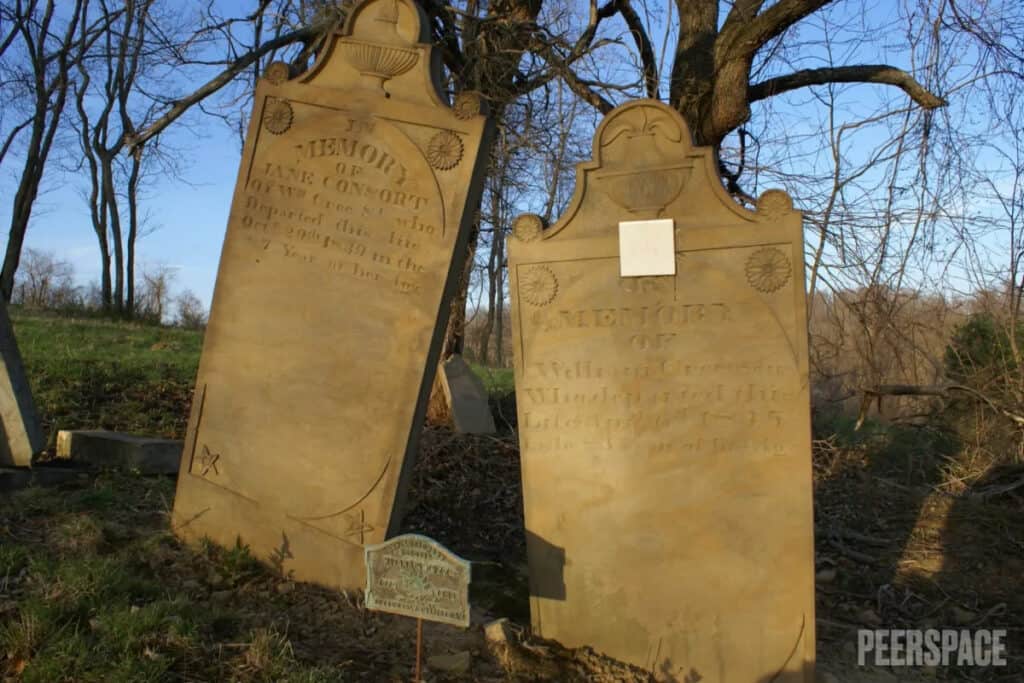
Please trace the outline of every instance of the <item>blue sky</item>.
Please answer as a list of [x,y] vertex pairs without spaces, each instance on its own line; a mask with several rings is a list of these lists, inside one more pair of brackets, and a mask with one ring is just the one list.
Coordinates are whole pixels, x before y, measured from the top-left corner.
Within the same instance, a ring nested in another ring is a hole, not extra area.
[[[238,139],[223,125],[211,121],[203,127],[204,138],[198,140],[192,132],[170,130],[171,140],[180,152],[181,178],[166,177],[155,182],[142,204],[151,217],[153,232],[140,239],[137,249],[139,267],[162,265],[175,269],[175,290],[192,289],[208,308],[212,295],[221,245],[223,241],[240,154]],[[24,243],[26,247],[48,251],[73,264],[78,282],[99,282],[100,251],[90,223],[87,204],[81,193],[87,178],[58,171],[58,159],[53,158]],[[16,187],[16,163],[5,163],[1,187],[5,215],[9,215],[11,198]]]
[[[190,289],[208,306],[210,302],[240,154],[238,137],[225,124],[194,112],[187,117],[191,125],[170,127],[165,141],[176,149],[180,176],[160,178],[151,186],[142,208],[150,214],[154,231],[140,239],[137,251],[140,270],[153,265],[172,267],[176,273],[175,290]],[[828,57],[821,46],[822,36],[827,33],[832,41],[832,58],[838,63],[886,61],[902,67],[908,67],[897,3],[849,1],[805,21],[788,40],[795,68],[821,66]],[[81,193],[86,179],[60,170],[61,160],[54,152],[26,239],[26,247],[48,251],[74,264],[79,283],[99,281],[99,252]],[[774,144],[765,156],[766,163],[781,174],[805,172],[817,175],[828,172],[830,162],[823,124],[827,115],[815,93],[807,88],[773,100],[767,109],[755,109],[755,132],[769,138],[781,133],[800,136],[798,147]],[[906,97],[895,89],[882,86],[843,86],[838,109],[842,118],[852,120],[878,110],[885,100],[898,101]],[[8,216],[19,168],[16,158],[8,158],[0,172],[0,209]],[[847,149],[851,164],[884,139],[885,123],[860,133],[859,141]],[[869,45],[854,38],[864,31],[886,34]],[[610,35],[622,36],[622,27],[614,23],[608,27]],[[660,43],[662,30],[654,28],[651,37]],[[240,4],[232,0],[223,0],[227,9]],[[770,180],[756,191],[779,184]],[[661,25],[664,18],[656,17],[652,23]]]

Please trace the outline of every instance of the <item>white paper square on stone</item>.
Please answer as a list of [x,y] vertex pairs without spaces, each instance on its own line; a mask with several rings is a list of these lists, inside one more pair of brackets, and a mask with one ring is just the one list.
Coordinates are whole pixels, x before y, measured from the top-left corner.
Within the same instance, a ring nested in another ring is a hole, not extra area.
[[619,223],[620,273],[621,277],[640,276],[675,275],[676,271],[674,232],[674,219],[659,219],[640,221],[624,221]]

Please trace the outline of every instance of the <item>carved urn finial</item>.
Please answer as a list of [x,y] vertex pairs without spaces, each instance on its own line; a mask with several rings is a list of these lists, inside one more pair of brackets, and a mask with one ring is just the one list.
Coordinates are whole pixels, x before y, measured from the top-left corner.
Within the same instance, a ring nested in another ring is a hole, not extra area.
[[605,155],[615,148],[615,159],[609,159],[605,169],[595,176],[602,181],[602,190],[620,207],[633,214],[655,216],[677,197],[688,181],[692,171],[693,161],[687,158],[674,159],[666,153],[682,140],[683,134],[676,123],[662,112],[655,110],[649,112],[650,107],[639,107],[620,115],[619,119],[611,122],[603,133],[600,143]]
[[350,38],[342,43],[353,66],[367,79],[383,90],[384,82],[406,72],[414,66],[418,59],[418,52],[398,32],[399,11],[398,0],[382,0],[379,8],[373,19],[375,24],[374,38],[372,42]]

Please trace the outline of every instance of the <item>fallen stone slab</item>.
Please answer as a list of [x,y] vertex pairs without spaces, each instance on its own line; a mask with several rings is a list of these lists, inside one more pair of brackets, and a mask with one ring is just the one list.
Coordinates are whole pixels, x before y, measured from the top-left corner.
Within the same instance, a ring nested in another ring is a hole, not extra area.
[[138,436],[102,430],[62,430],[58,432],[56,458],[63,460],[69,460],[101,469],[113,469],[134,470],[144,474],[177,474],[183,447],[183,441]]

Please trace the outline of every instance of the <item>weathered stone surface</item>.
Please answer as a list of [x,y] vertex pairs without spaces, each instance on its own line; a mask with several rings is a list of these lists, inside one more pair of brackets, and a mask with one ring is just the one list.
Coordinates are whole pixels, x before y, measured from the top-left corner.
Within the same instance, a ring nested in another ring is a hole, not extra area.
[[466,627],[470,622],[470,609],[468,591],[471,578],[471,564],[432,539],[418,534],[405,534],[379,544],[365,547],[365,560],[367,579],[365,590],[366,608]]
[[115,469],[134,470],[144,474],[174,474],[178,472],[183,448],[183,441],[138,436],[102,430],[59,430],[57,439],[56,458],[70,460],[103,469]]
[[[637,101],[619,107],[605,118],[594,137],[593,160],[579,165],[575,198],[556,226],[540,231],[536,217],[519,218],[509,248],[515,348],[515,369],[534,631],[572,647],[585,645],[648,669],[664,680],[739,681],[814,680],[814,582],[807,345],[801,218],[783,192],[766,192],[755,213],[737,206],[722,189],[711,149],[694,148],[681,116],[659,102]],[[621,277],[619,257],[619,222],[673,219],[676,275]]]
[[0,302],[0,375],[0,420],[4,436],[0,441],[0,465],[31,466],[32,457],[45,448],[45,439],[39,423],[23,364],[5,304]]
[[456,432],[471,434],[493,434],[496,430],[485,387],[480,379],[460,355],[456,354],[443,362],[440,375],[445,398],[450,409],[452,425]]
[[228,546],[240,536],[255,553],[296,578],[350,589],[364,586],[363,545],[380,541],[398,528],[402,498],[440,348],[448,307],[471,221],[464,208],[479,196],[491,127],[481,114],[458,115],[441,99],[439,61],[432,58],[428,25],[413,0],[367,0],[354,6],[309,72],[292,77],[289,68],[273,67],[258,85],[221,259],[199,370],[175,503],[175,528],[189,540],[206,536]]

